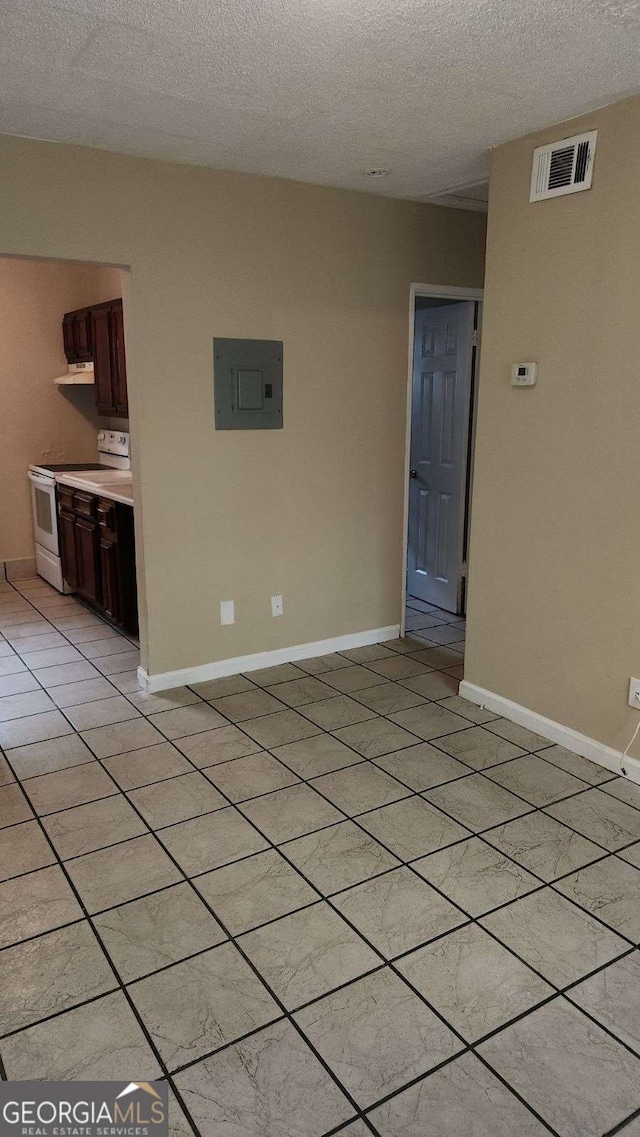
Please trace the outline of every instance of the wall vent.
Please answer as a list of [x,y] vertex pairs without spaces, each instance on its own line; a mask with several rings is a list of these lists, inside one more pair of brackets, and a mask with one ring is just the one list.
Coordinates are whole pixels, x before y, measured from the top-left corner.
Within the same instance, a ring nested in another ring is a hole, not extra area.
[[530,193],[530,202],[536,201],[589,189],[592,183],[593,166],[596,144],[597,132],[596,130],[562,140],[534,149]]

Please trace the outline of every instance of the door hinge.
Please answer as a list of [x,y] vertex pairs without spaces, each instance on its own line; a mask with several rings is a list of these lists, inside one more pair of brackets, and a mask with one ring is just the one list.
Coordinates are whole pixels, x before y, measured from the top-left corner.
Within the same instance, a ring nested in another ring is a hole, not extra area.
[[478,345],[479,337],[478,329],[474,329],[472,333],[471,343],[474,347]]

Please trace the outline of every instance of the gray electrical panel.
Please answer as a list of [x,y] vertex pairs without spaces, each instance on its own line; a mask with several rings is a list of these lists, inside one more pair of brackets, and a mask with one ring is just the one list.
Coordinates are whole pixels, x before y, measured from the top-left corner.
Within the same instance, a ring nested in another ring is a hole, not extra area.
[[240,430],[255,429],[278,429],[283,427],[283,342],[279,341],[221,338],[213,339],[214,353],[214,392],[215,428]]

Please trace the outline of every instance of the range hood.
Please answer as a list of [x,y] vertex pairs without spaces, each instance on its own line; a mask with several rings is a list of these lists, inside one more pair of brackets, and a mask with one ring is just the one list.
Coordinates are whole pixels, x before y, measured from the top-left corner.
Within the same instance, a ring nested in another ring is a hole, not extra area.
[[93,362],[86,362],[82,363],[69,364],[67,373],[58,377],[53,380],[55,385],[86,385],[94,383],[94,366]]

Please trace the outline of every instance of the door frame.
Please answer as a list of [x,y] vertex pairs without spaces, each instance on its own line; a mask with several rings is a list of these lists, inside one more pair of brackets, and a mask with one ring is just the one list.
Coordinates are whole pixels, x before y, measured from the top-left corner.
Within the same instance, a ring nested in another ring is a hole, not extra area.
[[[475,444],[475,433],[477,398],[477,380],[479,368],[480,346],[482,327],[482,305],[484,297],[484,289],[458,286],[412,283],[410,287],[409,308],[408,365],[406,404],[403,518],[402,575],[400,635],[405,635],[407,585],[409,505],[409,485],[414,354],[415,336],[415,301],[419,297],[479,302],[479,334],[472,375],[472,396],[470,438],[470,452],[472,461]],[[472,467],[468,484],[468,496],[471,501],[473,474]]]

